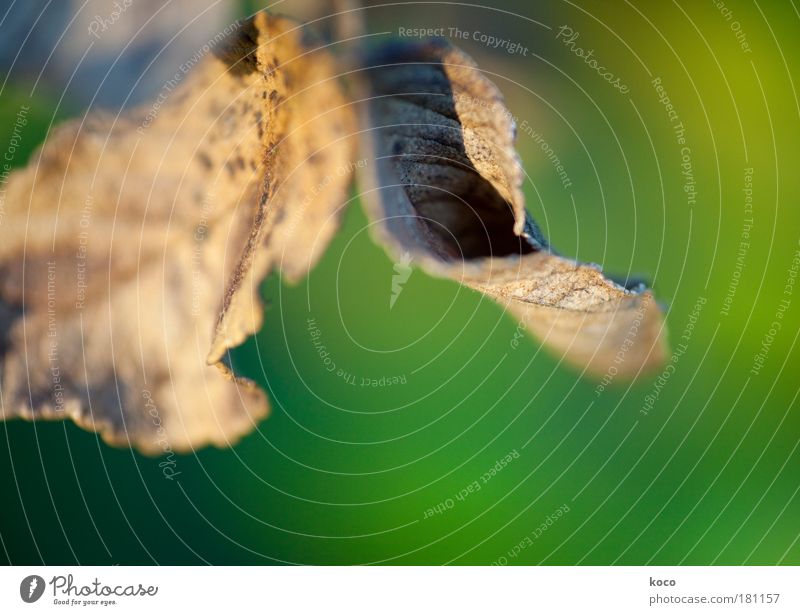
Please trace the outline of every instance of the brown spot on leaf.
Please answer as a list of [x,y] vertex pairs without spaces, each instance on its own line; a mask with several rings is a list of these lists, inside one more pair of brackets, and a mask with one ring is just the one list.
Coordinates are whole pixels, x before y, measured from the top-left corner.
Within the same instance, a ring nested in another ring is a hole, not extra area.
[[213,163],[211,159],[207,153],[200,151],[196,157],[205,170],[211,170],[213,167]]
[[227,64],[234,75],[243,76],[255,71],[257,67],[257,55],[259,30],[255,22],[256,17],[251,17],[239,23],[238,27],[217,45],[212,48],[214,55]]

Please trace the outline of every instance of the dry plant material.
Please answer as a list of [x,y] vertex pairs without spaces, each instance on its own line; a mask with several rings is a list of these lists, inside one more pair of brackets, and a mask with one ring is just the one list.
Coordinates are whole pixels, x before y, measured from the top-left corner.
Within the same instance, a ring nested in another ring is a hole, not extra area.
[[[184,451],[207,444],[231,445],[268,413],[265,395],[251,383],[234,377],[224,362],[227,352],[260,328],[264,316],[258,287],[269,271],[278,270],[290,281],[299,280],[315,263],[333,235],[352,180],[356,115],[337,80],[337,62],[293,22],[261,13],[245,23],[187,76],[162,104],[142,107],[119,117],[96,113],[58,128],[27,167],[10,175],[5,196],[6,216],[0,228],[0,407],[1,418],[69,418],[113,444],[134,446],[144,452]],[[662,316],[649,291],[638,285],[622,286],[604,277],[598,268],[557,256],[526,212],[521,187],[524,174],[514,147],[514,125],[497,89],[462,52],[440,41],[386,44],[368,57],[353,86],[367,95],[362,120],[362,156],[368,159],[362,187],[370,214],[379,221],[378,237],[394,254],[408,253],[428,272],[460,281],[499,302],[559,356],[589,372],[632,375],[661,363],[665,356]]]
[[424,42],[400,42],[378,49],[367,62],[365,91],[369,109],[365,144],[377,163],[367,166],[365,195],[372,218],[383,223],[377,226],[378,237],[397,255],[407,252],[428,272],[453,279],[482,292],[507,308],[527,329],[568,362],[599,377],[610,371],[629,377],[660,364],[666,356],[661,311],[641,282],[621,285],[604,276],[596,265],[579,263],[555,254],[526,210],[521,186],[524,175],[514,144],[516,129],[499,91],[464,53],[441,40]]
[[279,269],[288,280],[298,280],[313,265],[337,227],[338,210],[347,197],[354,115],[337,82],[334,62],[295,23],[262,13],[242,25],[194,69],[160,107],[147,105],[120,117],[94,114],[58,127],[25,169],[10,174],[5,195],[6,215],[0,230],[0,382],[2,418],[71,418],[82,427],[97,431],[111,444],[134,446],[145,452],[183,451],[209,443],[226,447],[251,430],[267,412],[266,395],[250,382],[223,377],[217,367],[227,351],[261,327],[263,310],[258,286],[271,269]]

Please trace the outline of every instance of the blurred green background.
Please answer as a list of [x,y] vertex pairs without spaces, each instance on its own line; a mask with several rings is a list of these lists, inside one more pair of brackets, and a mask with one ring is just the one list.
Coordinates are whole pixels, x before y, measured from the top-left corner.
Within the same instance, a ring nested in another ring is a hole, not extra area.
[[[604,265],[607,272],[645,274],[664,303],[674,348],[700,307],[686,350],[661,388],[653,377],[599,389],[528,339],[512,347],[516,324],[478,294],[414,269],[390,310],[394,264],[369,237],[368,222],[357,203],[347,211],[342,230],[308,280],[293,288],[272,277],[263,286],[269,305],[263,330],[234,354],[236,366],[267,389],[274,410],[256,431],[231,450],[206,449],[176,459],[177,481],[165,480],[157,460],[107,446],[70,423],[0,423],[0,559],[16,564],[281,563],[324,564],[800,564],[800,408],[798,404],[800,289],[785,291],[800,244],[799,185],[800,108],[794,78],[800,65],[800,16],[791,2],[531,2],[494,0],[482,6],[428,3],[371,8],[366,12],[372,33],[419,27],[459,28],[468,37],[451,39],[471,54],[499,86],[520,126],[518,146],[530,179],[525,184],[529,209],[560,252]],[[51,121],[84,112],[41,84],[31,93],[30,81],[12,71],[1,95],[0,144],[7,144],[20,104],[32,107],[23,145],[27,155],[44,138]],[[572,49],[588,49],[629,91],[612,87]],[[686,132],[683,146],[652,81],[658,77]],[[328,372],[314,345],[307,319],[311,318],[336,367],[348,375]],[[520,45],[525,51],[485,45],[475,31]],[[744,191],[747,169],[752,169],[752,211],[747,210]],[[485,483],[480,478],[509,454],[508,463]],[[765,349],[764,340],[777,319],[782,326]],[[242,16],[260,4],[251,1],[234,9]],[[562,25],[580,36],[568,44]],[[682,172],[686,154],[691,164],[691,179]],[[659,395],[645,415],[645,397]],[[764,367],[751,371],[760,352]]]

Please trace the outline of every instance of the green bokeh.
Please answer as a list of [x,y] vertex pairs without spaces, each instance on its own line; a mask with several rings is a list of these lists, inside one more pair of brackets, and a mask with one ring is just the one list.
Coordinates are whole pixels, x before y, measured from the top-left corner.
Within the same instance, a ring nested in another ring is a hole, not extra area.
[[[729,2],[730,20],[711,3],[553,3],[493,2],[485,8],[443,5],[370,10],[372,31],[424,26],[477,30],[528,46],[527,55],[511,55],[473,40],[456,40],[493,76],[519,123],[528,122],[560,159],[572,185],[566,188],[539,144],[521,129],[518,146],[530,178],[525,187],[530,210],[562,253],[603,264],[608,271],[647,275],[667,309],[673,346],[684,332],[698,298],[706,299],[689,342],[649,414],[640,412],[656,381],[645,377],[633,385],[617,382],[598,394],[597,382],[581,378],[527,338],[514,348],[515,323],[479,294],[413,270],[392,310],[389,306],[394,263],[370,238],[368,221],[356,203],[346,213],[342,230],[309,278],[293,288],[272,277],[263,286],[269,305],[262,331],[234,354],[235,365],[269,391],[273,414],[232,450],[207,449],[177,459],[178,480],[165,481],[157,460],[108,446],[71,424],[0,423],[0,533],[4,558],[16,564],[355,563],[562,564],[800,564],[800,473],[798,388],[800,293],[783,294],[800,243],[797,169],[800,110],[794,81],[800,61],[800,19],[789,4]],[[58,99],[39,89],[28,99],[31,84],[11,84],[2,92],[0,145],[6,143],[20,103],[32,106],[19,163],[45,135]],[[696,203],[688,202],[676,135],[651,80],[659,76],[685,128],[697,192]],[[745,216],[743,189],[746,168],[753,168],[753,223],[743,271],[728,314],[721,312],[734,272]],[[626,95],[611,87],[555,36],[562,24],[581,34],[577,41],[631,88]],[[750,372],[782,299],[792,299],[758,376]],[[513,450],[516,457],[479,490],[460,500],[456,495]],[[307,319],[312,318],[330,356],[326,365],[314,346]],[[361,386],[362,380],[385,377],[402,381],[394,386]],[[733,24],[738,21],[751,51],[741,49]],[[569,511],[535,531],[565,504]],[[446,510],[425,518],[427,510],[443,504]]]

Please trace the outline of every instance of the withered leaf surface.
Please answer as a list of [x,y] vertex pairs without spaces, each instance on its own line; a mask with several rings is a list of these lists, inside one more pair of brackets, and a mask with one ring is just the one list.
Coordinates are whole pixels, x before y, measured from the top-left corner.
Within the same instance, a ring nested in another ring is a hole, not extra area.
[[407,251],[428,272],[451,278],[480,291],[505,306],[531,332],[565,360],[592,374],[634,375],[664,362],[666,351],[662,314],[650,291],[638,282],[621,286],[603,275],[598,266],[579,263],[555,254],[526,210],[521,187],[524,174],[514,146],[515,126],[498,89],[465,54],[442,40],[391,43],[372,53],[366,63],[363,94],[366,98],[364,144],[373,160],[366,165],[362,188],[371,217],[382,222],[374,227],[380,238],[396,256]]
[[100,432],[108,443],[132,445],[149,454],[188,450],[208,443],[227,447],[253,428],[268,410],[265,395],[248,381],[223,377],[225,353],[259,328],[263,314],[258,285],[271,269],[279,269],[288,280],[297,280],[314,264],[337,226],[337,214],[348,193],[352,153],[353,113],[337,83],[333,59],[292,22],[261,13],[238,26],[189,72],[178,71],[154,102],[118,117],[96,113],[56,128],[26,168],[11,173],[4,196],[5,215],[0,226],[0,417],[71,419],[83,427]]

